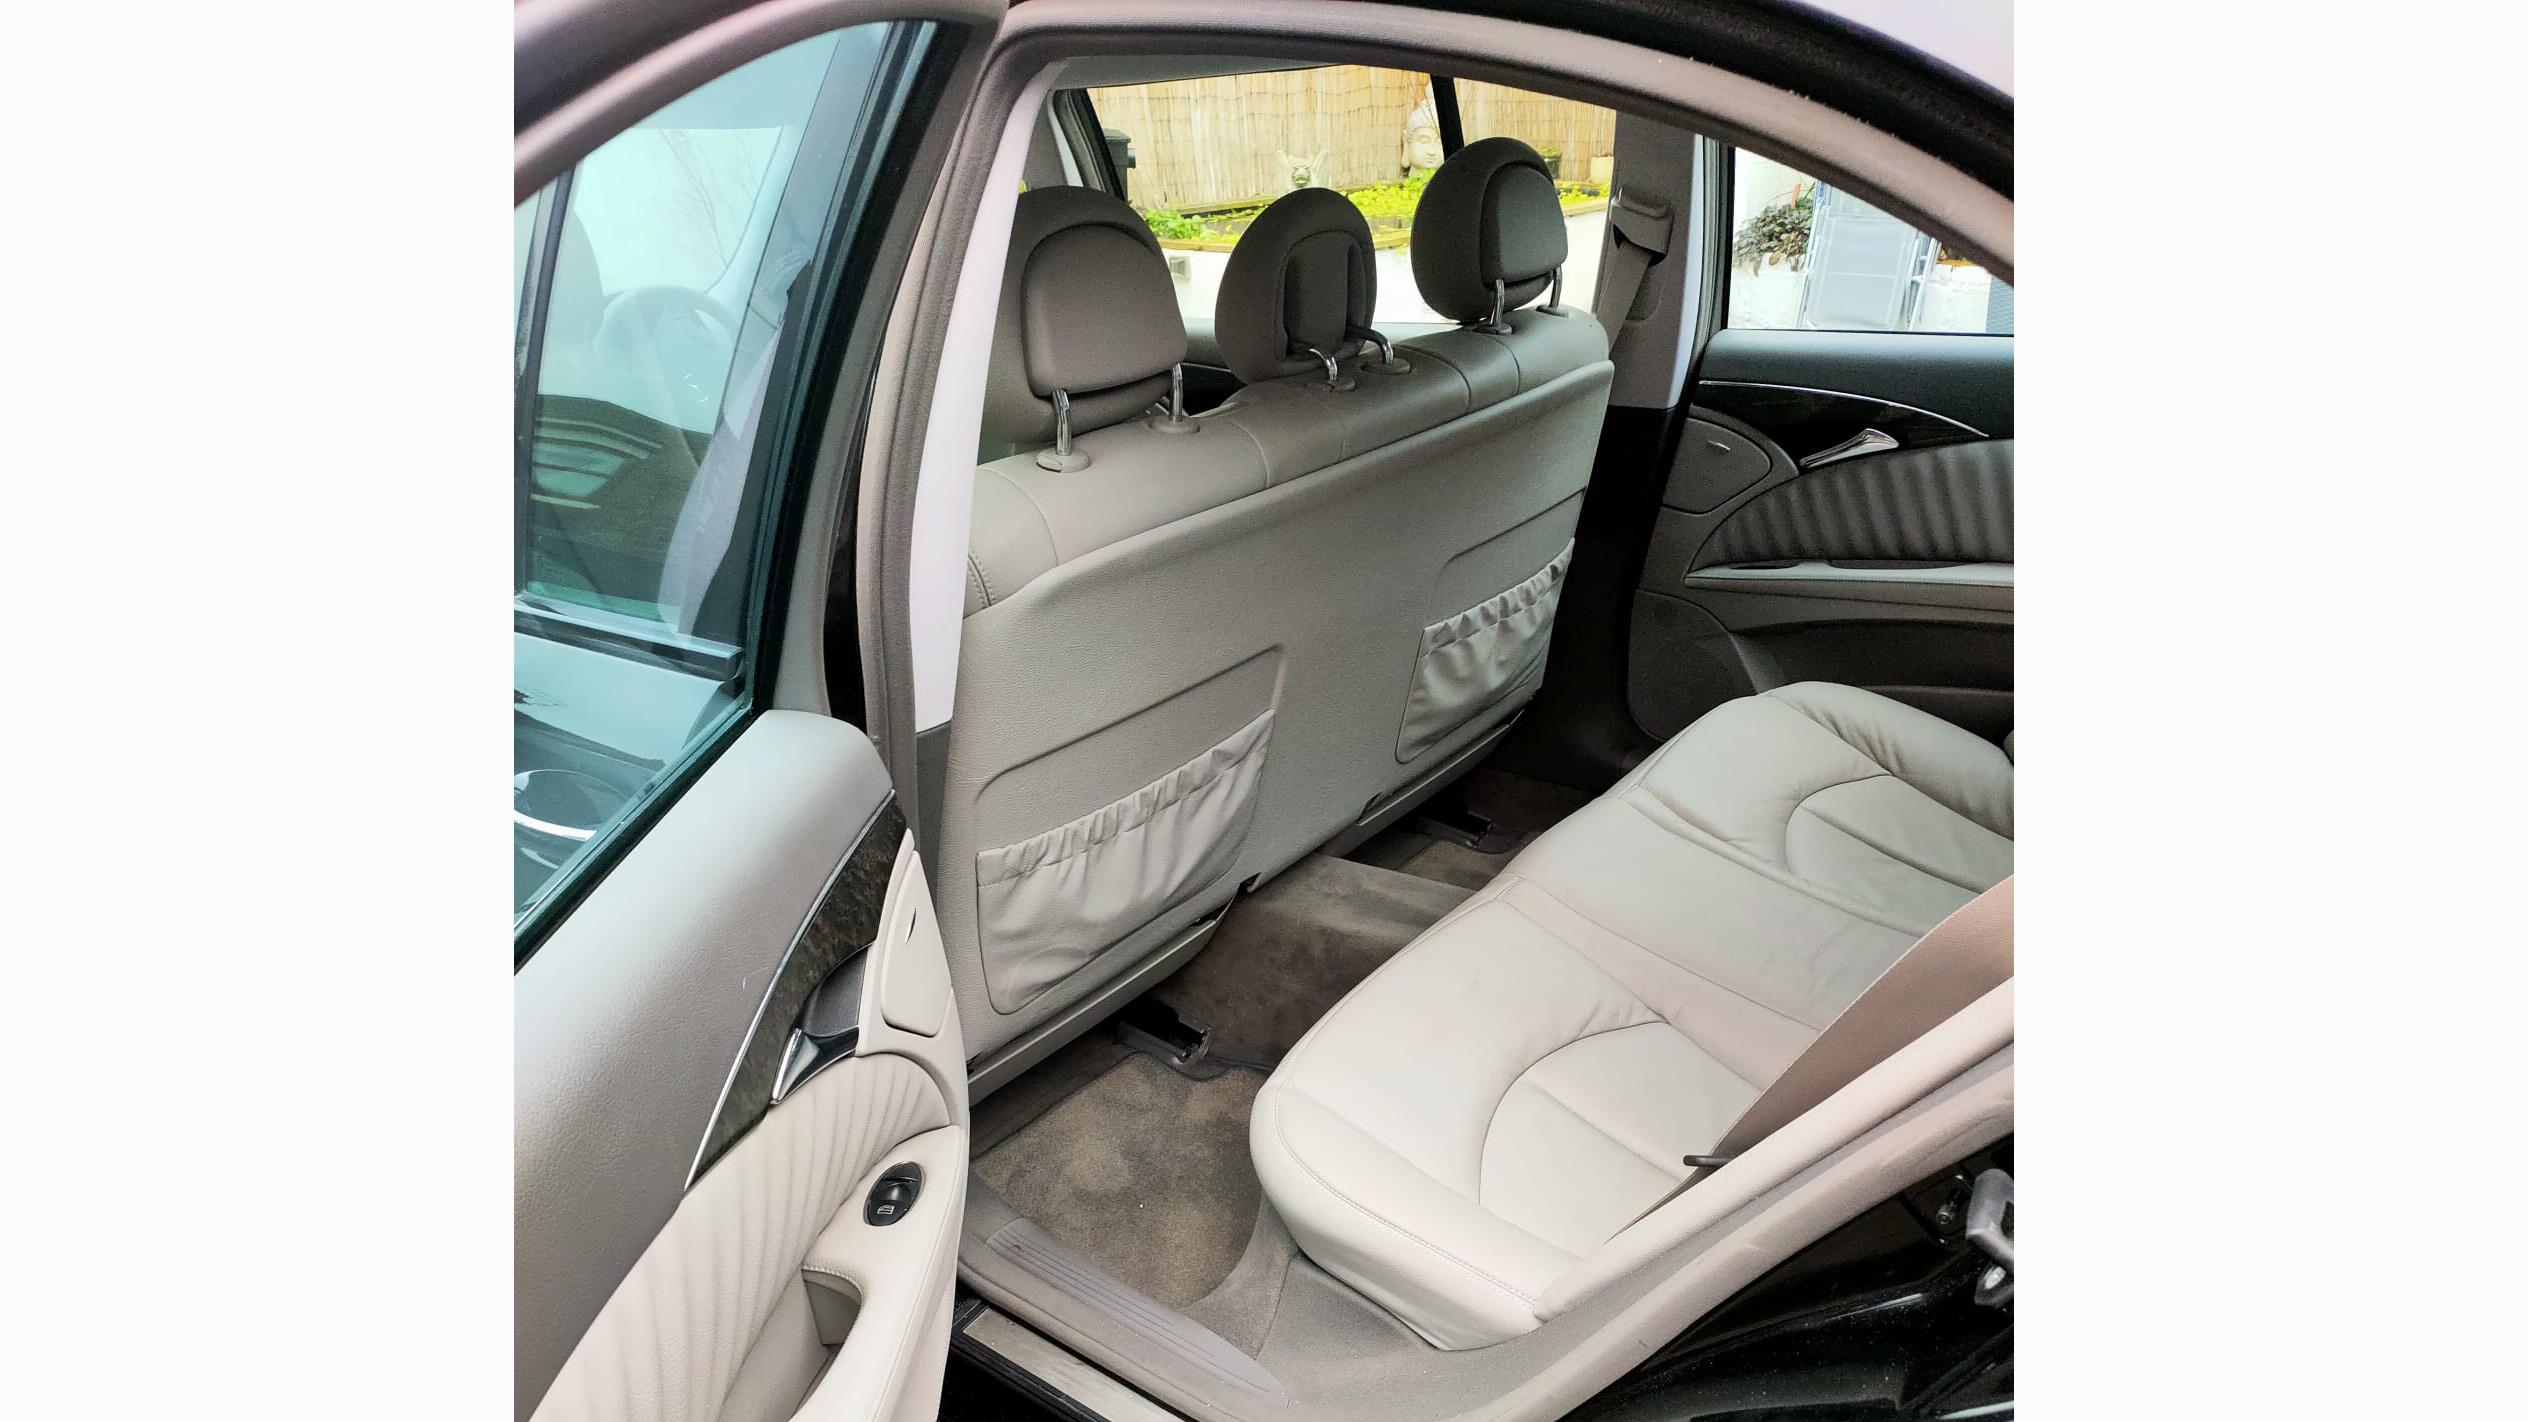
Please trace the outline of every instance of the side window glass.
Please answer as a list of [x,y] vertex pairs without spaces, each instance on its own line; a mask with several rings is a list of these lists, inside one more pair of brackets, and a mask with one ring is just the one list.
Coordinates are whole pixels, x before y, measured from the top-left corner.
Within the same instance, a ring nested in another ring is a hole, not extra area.
[[514,911],[522,918],[655,785],[747,705],[751,667],[747,620],[763,513],[754,437],[791,283],[813,258],[832,210],[849,140],[871,89],[887,27],[871,25],[815,37],[759,59],[665,106],[588,155],[569,175],[516,209],[519,413],[514,582]]
[[[1182,314],[1190,321],[1212,321],[1221,272],[1243,229],[1272,201],[1301,186],[1337,190],[1361,209],[1372,230],[1379,284],[1374,319],[1381,327],[1452,324],[1421,302],[1411,272],[1412,223],[1424,183],[1445,157],[1432,76],[1405,70],[1346,65],[1088,89],[1109,145],[1132,156],[1125,177],[1128,201],[1147,220],[1166,255]],[[1594,286],[1614,128],[1612,110],[1498,86],[1457,83],[1468,139],[1502,132],[1522,138],[1556,165],[1573,247],[1565,284],[1565,301],[1585,305]]]
[[1849,194],[1758,154],[1734,152],[1732,182],[1732,240],[1726,324],[1736,328],[2012,334],[2015,314],[2014,292],[1980,266],[1946,249],[1934,238]]

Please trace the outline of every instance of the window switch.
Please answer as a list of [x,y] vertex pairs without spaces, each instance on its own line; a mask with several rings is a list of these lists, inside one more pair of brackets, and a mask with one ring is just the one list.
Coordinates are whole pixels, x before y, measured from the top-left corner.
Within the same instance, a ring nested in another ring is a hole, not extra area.
[[909,1212],[919,1194],[924,1174],[918,1165],[907,1162],[890,1167],[874,1183],[864,1206],[864,1221],[870,1225],[883,1227],[897,1222]]

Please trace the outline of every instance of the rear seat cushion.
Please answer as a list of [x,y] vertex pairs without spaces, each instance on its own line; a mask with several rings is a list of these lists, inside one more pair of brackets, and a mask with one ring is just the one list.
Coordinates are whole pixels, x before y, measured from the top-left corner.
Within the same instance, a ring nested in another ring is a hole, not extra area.
[[1250,1144],[1265,1191],[1309,1255],[1444,1348],[1482,1347],[1532,1330],[1545,1289],[1683,1177],[1679,1156],[1709,1148],[1756,1094],[1924,930],[2010,871],[2011,764],[1998,748],[1936,718],[1850,687],[1806,683],[1725,704],[1682,732],[1605,795],[1527,848],[1499,878],[1349,994],[1285,1059],[1258,1098]]

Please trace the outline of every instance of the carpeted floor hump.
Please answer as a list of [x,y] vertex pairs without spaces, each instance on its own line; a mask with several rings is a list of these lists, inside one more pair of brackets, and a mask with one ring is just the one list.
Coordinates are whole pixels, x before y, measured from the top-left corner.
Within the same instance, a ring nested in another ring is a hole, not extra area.
[[977,1159],[975,1173],[1014,1208],[1118,1279],[1172,1308],[1184,1309],[1228,1277],[1250,1241],[1261,1193],[1248,1156],[1247,1123],[1263,1074],[1234,1069],[1206,1081],[1191,1080],[1148,1055],[1134,1054]]

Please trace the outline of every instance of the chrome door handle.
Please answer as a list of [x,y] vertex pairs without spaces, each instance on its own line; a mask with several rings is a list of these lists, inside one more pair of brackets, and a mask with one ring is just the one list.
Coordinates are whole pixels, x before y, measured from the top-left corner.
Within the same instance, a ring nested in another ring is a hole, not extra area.
[[1808,470],[1850,458],[1893,450],[1899,447],[1899,440],[1877,428],[1866,428],[1848,439],[1826,449],[1818,451],[1798,461],[1800,470]]

